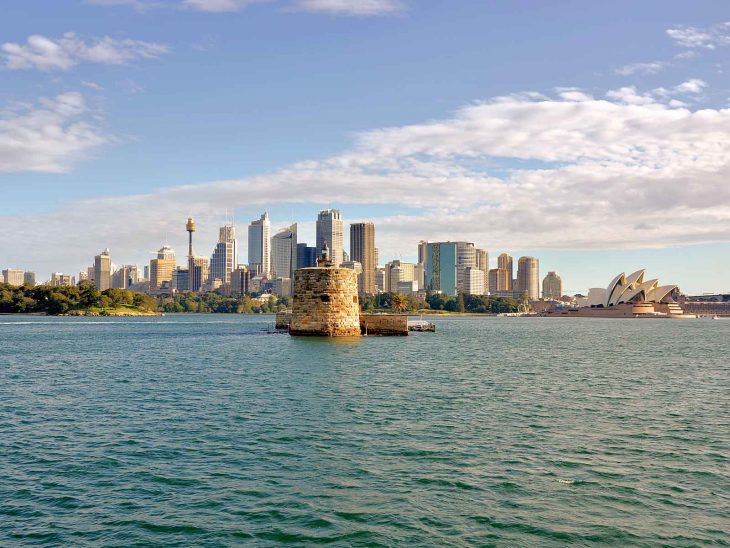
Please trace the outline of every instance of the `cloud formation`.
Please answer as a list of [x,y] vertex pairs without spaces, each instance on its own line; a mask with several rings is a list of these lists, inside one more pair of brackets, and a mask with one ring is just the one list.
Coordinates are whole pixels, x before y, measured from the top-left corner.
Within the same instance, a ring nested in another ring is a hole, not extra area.
[[0,46],[0,54],[4,67],[11,70],[26,69],[36,69],[45,71],[56,70],[65,71],[83,62],[118,65],[140,58],[149,59],[159,57],[169,52],[169,45],[130,39],[115,39],[108,36],[87,41],[78,37],[75,33],[70,32],[56,39],[38,35],[31,35],[25,44],[6,42]]
[[239,11],[251,5],[261,3],[269,3],[292,8],[297,11],[349,16],[376,16],[392,14],[403,10],[403,4],[401,0],[86,0],[91,4],[106,6],[117,5],[129,5],[140,11],[145,11],[151,7],[175,6],[196,11],[215,13],[227,13]]
[[730,46],[730,21],[702,28],[690,26],[679,26],[666,30],[667,33],[678,46],[693,49],[714,49],[726,46]]
[[[674,102],[673,89],[693,87],[686,82],[665,91],[665,97],[631,87],[608,91],[605,98],[596,98],[576,88],[562,89],[553,97],[534,92],[500,97],[462,107],[449,118],[420,124],[378,129],[361,134],[349,150],[330,158],[298,163],[276,172],[255,177],[161,189],[153,194],[85,200],[45,214],[0,218],[0,245],[11,258],[55,262],[48,270],[84,266],[93,253],[109,245],[119,262],[148,259],[141,251],[159,247],[161,234],[178,232],[191,207],[200,219],[200,240],[213,239],[216,220],[226,208],[256,210],[272,201],[308,204],[387,204],[408,212],[375,218],[382,258],[412,254],[419,239],[469,239],[490,249],[559,248],[625,248],[730,241],[730,109],[692,110]],[[32,222],[37,230],[11,237],[9,227]],[[52,240],[57,243],[51,251],[42,243]]]
[[615,69],[615,73],[623,76],[627,76],[637,74],[641,74],[648,75],[655,74],[665,69],[670,63],[663,61],[654,61],[652,62],[640,62],[628,64]]
[[307,11],[345,15],[368,16],[391,14],[400,11],[403,7],[399,0],[295,0],[294,5],[299,9]]
[[22,104],[0,112],[0,172],[34,171],[39,172],[66,172],[77,161],[99,146],[111,140],[90,122],[90,113],[82,94],[75,92],[67,92],[52,98],[43,98],[35,105]]

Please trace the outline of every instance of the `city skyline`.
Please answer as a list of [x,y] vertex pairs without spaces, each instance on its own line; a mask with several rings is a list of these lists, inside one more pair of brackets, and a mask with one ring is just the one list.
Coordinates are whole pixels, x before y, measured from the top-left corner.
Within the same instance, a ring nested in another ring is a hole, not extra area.
[[[539,257],[542,269],[560,271],[568,292],[583,292],[621,265],[661,272],[690,293],[727,291],[730,260],[729,192],[730,80],[726,59],[730,38],[727,16],[712,2],[619,2],[610,4],[530,6],[380,0],[370,3],[342,0],[334,3],[293,0],[262,2],[61,0],[52,2],[10,0],[3,5],[6,30],[0,43],[0,66],[5,77],[0,100],[0,268],[25,268],[44,278],[60,269],[71,273],[106,246],[130,264],[145,264],[183,217],[194,216],[200,224],[195,247],[215,244],[219,213],[228,208],[241,222],[268,210],[278,229],[325,208],[347,211],[347,222],[375,222],[381,263],[390,258],[416,261],[414,246],[421,239],[471,241],[493,252]],[[312,221],[299,225],[300,239],[314,244]],[[184,242],[176,239],[170,242],[182,256]]]
[[[119,267],[113,262],[109,247],[94,257],[93,265],[80,270],[78,276],[54,271],[49,280],[39,283],[53,286],[72,286],[88,281],[103,291],[107,289],[131,289],[153,295],[161,296],[184,292],[202,293],[214,291],[226,295],[268,292],[282,296],[292,296],[296,270],[317,265],[316,258],[324,253],[318,247],[326,247],[333,266],[356,271],[358,293],[365,296],[391,292],[424,300],[430,291],[454,297],[458,295],[489,295],[519,299],[540,300],[544,291],[548,298],[561,301],[566,294],[540,290],[539,258],[523,256],[519,258],[516,278],[508,277],[514,260],[508,253],[501,253],[495,261],[497,269],[490,269],[489,251],[478,247],[472,242],[447,240],[441,242],[419,241],[417,247],[418,263],[394,259],[380,267],[375,224],[359,222],[349,224],[351,259],[344,251],[345,222],[340,210],[321,210],[317,217],[316,246],[311,247],[305,242],[298,242],[298,226],[296,222],[270,236],[270,221],[267,210],[248,225],[248,244],[253,246],[248,263],[239,262],[235,222],[226,220],[219,230],[219,236],[210,258],[195,254],[193,240],[198,225],[193,217],[188,217],[184,227],[188,235],[186,262],[178,266],[174,249],[165,243],[142,270],[137,264],[123,264]],[[36,286],[36,272],[6,269],[1,271],[4,283],[16,286],[27,284]],[[337,265],[327,239],[333,239],[335,249],[339,246],[346,260]],[[264,270],[261,252],[266,249],[270,272]],[[557,273],[552,270],[542,281],[543,289]]]

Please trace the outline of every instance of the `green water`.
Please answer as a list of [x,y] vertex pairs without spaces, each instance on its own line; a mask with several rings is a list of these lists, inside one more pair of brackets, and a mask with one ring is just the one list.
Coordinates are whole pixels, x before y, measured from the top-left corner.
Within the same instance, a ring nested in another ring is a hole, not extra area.
[[558,546],[562,545],[667,546],[729,545],[730,537],[730,321],[617,320],[508,318],[437,318],[437,332],[350,341],[298,338],[264,333],[272,317],[191,315],[128,319],[0,317],[0,545],[184,545],[209,546],[329,543],[346,546]]

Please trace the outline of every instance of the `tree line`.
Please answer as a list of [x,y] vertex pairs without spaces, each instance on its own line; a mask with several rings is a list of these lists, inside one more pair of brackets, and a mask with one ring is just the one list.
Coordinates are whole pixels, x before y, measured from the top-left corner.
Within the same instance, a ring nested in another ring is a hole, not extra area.
[[[286,310],[291,307],[291,298],[271,295],[266,299],[256,299],[249,295],[237,296],[225,296],[215,292],[201,293],[183,293],[168,297],[157,298],[130,290],[118,289],[99,290],[91,283],[83,282],[76,287],[54,287],[46,285],[18,287],[0,283],[0,313],[45,313],[50,315],[71,314],[75,311],[95,311],[103,315],[114,309],[124,308],[142,311],[156,311],[170,313],[274,313]],[[488,313],[517,312],[520,302],[511,298],[460,294],[456,297],[429,292],[421,305],[415,297],[388,293],[362,297],[361,302],[363,312],[385,310],[399,312],[409,312],[425,309],[453,312]]]
[[0,313],[45,313],[51,315],[57,315],[81,311],[98,310],[101,314],[111,309],[127,308],[142,311],[156,311],[158,307],[157,301],[154,297],[128,290],[120,289],[108,289],[100,292],[92,283],[81,282],[78,286],[65,286],[57,287],[45,285],[18,287],[0,283]]
[[425,302],[420,304],[414,296],[388,293],[362,297],[361,302],[363,311],[391,310],[398,312],[408,312],[420,310],[428,310],[452,312],[487,313],[508,313],[517,312],[520,301],[512,298],[506,298],[483,295],[471,295],[460,293],[456,296],[451,296],[440,293],[427,292]]

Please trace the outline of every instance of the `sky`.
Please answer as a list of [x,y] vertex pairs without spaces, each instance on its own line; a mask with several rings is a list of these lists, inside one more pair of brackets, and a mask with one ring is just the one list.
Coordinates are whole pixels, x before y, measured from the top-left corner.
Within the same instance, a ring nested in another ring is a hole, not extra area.
[[381,260],[415,260],[418,240],[468,240],[489,251],[493,263],[499,253],[538,256],[542,275],[558,270],[569,293],[607,285],[617,272],[647,268],[647,275],[692,294],[730,290],[730,10],[723,2],[658,0],[634,1],[348,0],[3,0],[0,34],[0,267],[34,270],[41,281],[57,271],[74,274],[92,264],[94,255],[109,247],[115,264],[147,264],[164,242],[174,246],[182,263],[186,248],[185,218],[196,217],[195,253],[211,254],[220,224],[235,218],[242,262],[246,259],[246,225],[268,209],[274,230],[297,220],[301,241],[314,242],[314,221],[320,209],[339,207],[346,222],[374,221]]

